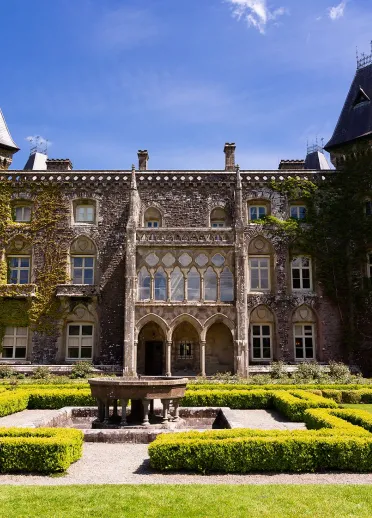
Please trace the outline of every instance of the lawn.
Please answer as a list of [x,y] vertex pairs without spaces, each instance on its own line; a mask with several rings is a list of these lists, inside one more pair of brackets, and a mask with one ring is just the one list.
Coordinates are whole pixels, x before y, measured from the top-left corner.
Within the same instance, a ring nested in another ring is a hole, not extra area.
[[343,408],[353,409],[362,410],[372,413],[372,404],[341,404],[343,405],[339,405]]
[[138,517],[165,518],[169,517],[194,518],[207,518],[211,517],[226,518],[303,518],[334,518],[370,518],[372,514],[372,492],[369,486],[357,485],[353,486],[339,485],[206,485],[105,485],[41,487],[43,486],[1,486],[0,495],[0,518],[83,518]]

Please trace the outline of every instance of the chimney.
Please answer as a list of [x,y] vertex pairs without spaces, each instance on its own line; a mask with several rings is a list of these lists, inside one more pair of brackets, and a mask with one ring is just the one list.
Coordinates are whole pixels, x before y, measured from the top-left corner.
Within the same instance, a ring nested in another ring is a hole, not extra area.
[[278,170],[304,170],[305,168],[305,161],[303,160],[281,160],[279,166]]
[[71,161],[69,160],[71,159],[47,159],[46,162],[46,167],[47,171],[67,171],[72,170],[73,166]]
[[225,171],[235,171],[235,151],[236,147],[235,143],[225,143],[224,149],[225,157]]
[[139,172],[140,171],[146,171],[147,169],[147,163],[149,159],[149,155],[147,150],[138,150]]

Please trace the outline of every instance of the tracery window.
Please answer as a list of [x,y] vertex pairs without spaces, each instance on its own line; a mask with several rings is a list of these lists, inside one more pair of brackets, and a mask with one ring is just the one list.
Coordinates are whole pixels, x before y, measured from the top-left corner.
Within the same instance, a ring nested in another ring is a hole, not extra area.
[[187,298],[190,301],[196,301],[200,300],[200,287],[201,289],[200,275],[196,268],[194,266],[189,272],[187,277],[188,281],[188,285]]
[[138,278],[138,299],[141,300],[150,300],[151,296],[151,277],[148,271],[145,267],[142,267],[139,273]]
[[163,269],[159,268],[156,273],[154,277],[154,297],[156,301],[166,301],[167,299],[167,278],[165,273]]
[[204,300],[207,301],[216,301],[217,299],[217,275],[215,271],[210,267],[206,270],[206,271],[204,275]]
[[176,267],[172,272],[170,277],[171,291],[171,301],[184,301],[185,295],[184,277],[179,267]]
[[220,298],[222,302],[230,302],[234,301],[234,278],[232,273],[228,267],[225,267],[223,271],[221,272],[220,277]]

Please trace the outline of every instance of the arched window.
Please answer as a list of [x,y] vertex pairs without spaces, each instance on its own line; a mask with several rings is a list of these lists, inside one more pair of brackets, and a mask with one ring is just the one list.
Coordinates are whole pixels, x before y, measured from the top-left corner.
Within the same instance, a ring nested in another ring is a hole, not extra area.
[[217,275],[211,267],[209,267],[206,271],[204,275],[204,300],[207,301],[217,301]]
[[167,299],[167,278],[165,273],[163,269],[159,268],[156,273],[154,279],[154,292],[155,300],[158,301],[166,301]]
[[96,248],[93,242],[87,236],[79,236],[73,243],[70,250],[71,260],[71,280],[72,284],[83,285],[91,285],[95,284],[95,276]]
[[184,282],[184,277],[181,271],[177,266],[172,272],[170,277],[171,283],[171,300],[174,301],[183,301],[185,297]]
[[233,275],[228,267],[225,267],[223,271],[221,272],[220,277],[220,298],[222,302],[232,302],[234,299],[234,279]]
[[138,275],[138,299],[141,300],[150,300],[151,296],[151,277],[148,271],[145,267],[144,268],[143,266]]
[[161,215],[160,211],[154,207],[150,207],[145,211],[144,220],[144,226],[148,228],[158,228],[162,226]]
[[196,268],[194,267],[189,271],[188,276],[188,282],[187,299],[190,301],[199,301],[200,299],[200,275]]
[[228,225],[228,220],[226,212],[223,208],[220,207],[218,208],[213,209],[210,215],[210,223],[212,228],[220,228],[227,227]]

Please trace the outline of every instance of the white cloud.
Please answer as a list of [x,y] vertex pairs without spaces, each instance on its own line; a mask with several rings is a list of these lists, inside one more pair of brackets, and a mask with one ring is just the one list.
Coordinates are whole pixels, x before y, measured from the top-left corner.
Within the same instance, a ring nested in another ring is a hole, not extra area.
[[29,136],[24,139],[29,142],[32,147],[36,147],[38,150],[48,148],[52,143],[47,139],[39,135],[32,135],[34,136]]
[[265,0],[226,0],[233,5],[233,15],[239,19],[245,19],[248,25],[258,29],[261,34],[265,33],[266,26],[270,20],[272,21],[288,12],[286,8],[282,7],[273,10],[269,9]]
[[343,17],[346,6],[347,0],[343,0],[341,3],[336,6],[332,7],[328,9],[329,15],[329,16],[333,21]]

